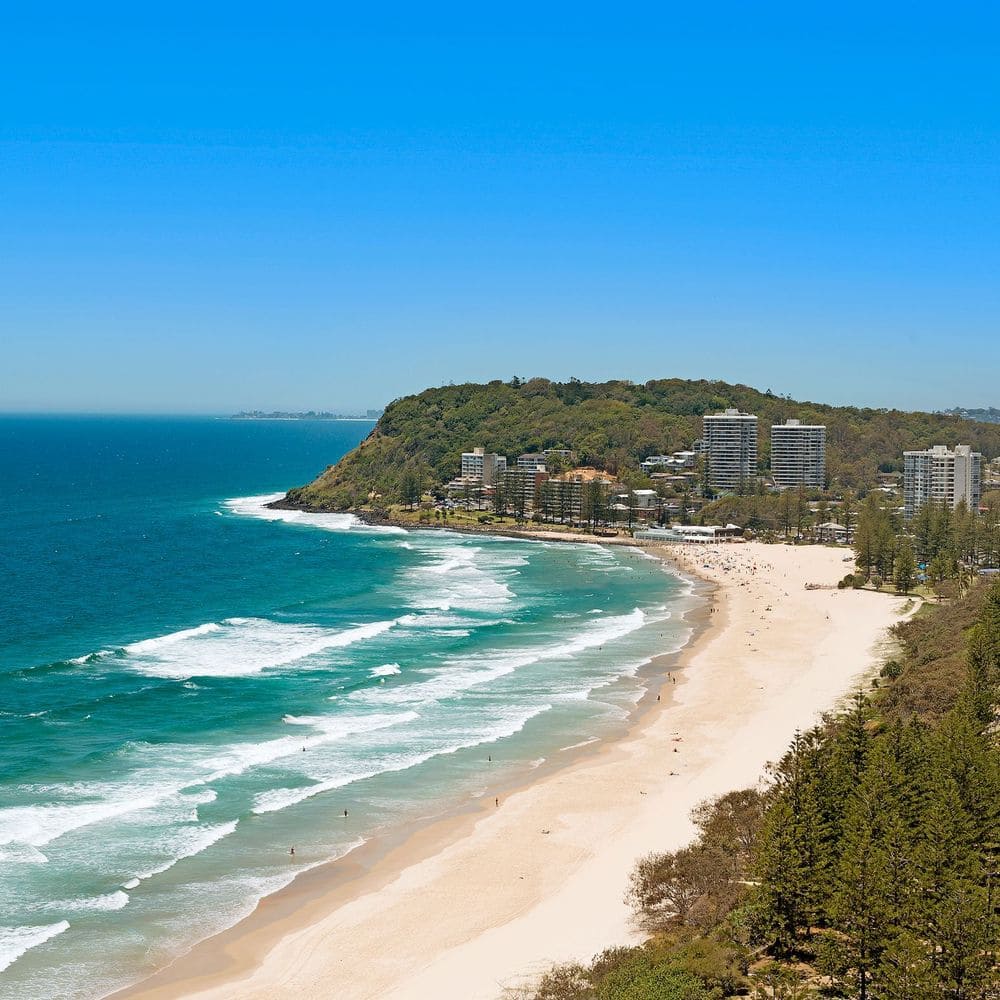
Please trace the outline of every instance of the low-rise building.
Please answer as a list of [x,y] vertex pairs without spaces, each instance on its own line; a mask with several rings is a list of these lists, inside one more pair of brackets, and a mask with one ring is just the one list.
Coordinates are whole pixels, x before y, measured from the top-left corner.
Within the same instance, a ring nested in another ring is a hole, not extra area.
[[649,456],[640,463],[640,467],[648,475],[659,470],[663,471],[694,468],[697,456],[697,452],[689,450],[675,451],[669,455],[663,454]]
[[848,533],[846,527],[836,522],[826,522],[816,526],[815,531],[815,536],[819,542],[834,543],[839,543],[846,542]]
[[643,460],[640,464],[641,469],[647,474],[668,469],[672,466],[672,456],[663,454],[652,455]]
[[546,471],[546,456],[541,453],[529,453],[520,455],[517,460],[516,466],[518,470]]
[[652,489],[638,489],[631,491],[631,501],[633,509],[643,512],[655,512],[659,505],[659,497],[656,491]]
[[669,527],[645,529],[634,534],[635,538],[640,540],[708,544],[736,539],[742,536],[743,529],[735,524],[728,524],[724,526],[716,525],[673,525]]

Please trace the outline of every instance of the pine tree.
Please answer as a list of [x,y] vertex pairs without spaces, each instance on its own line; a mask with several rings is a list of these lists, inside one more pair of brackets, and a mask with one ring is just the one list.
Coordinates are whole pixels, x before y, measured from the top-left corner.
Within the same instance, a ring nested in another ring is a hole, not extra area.
[[913,585],[916,566],[913,549],[909,542],[902,542],[899,546],[896,561],[894,577],[895,587],[898,594],[907,594]]
[[789,954],[803,935],[809,936],[811,927],[821,918],[829,860],[829,833],[821,803],[817,761],[819,734],[814,730],[806,734],[797,733],[789,751],[774,769],[775,783],[771,793],[772,803],[767,812],[757,855],[757,866],[761,883],[759,898],[764,916],[765,932],[777,953]]
[[830,941],[840,955],[839,967],[861,1000],[866,1000],[881,979],[885,953],[895,934],[895,925],[906,906],[909,893],[908,859],[909,841],[903,813],[902,790],[905,783],[889,742],[881,741],[873,748],[861,779],[848,801],[842,828],[842,852],[830,905],[830,912],[836,934]]

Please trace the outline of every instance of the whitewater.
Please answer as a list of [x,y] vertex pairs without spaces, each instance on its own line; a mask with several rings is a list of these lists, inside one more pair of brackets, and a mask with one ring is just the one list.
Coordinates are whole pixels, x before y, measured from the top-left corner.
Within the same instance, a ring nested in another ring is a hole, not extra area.
[[[643,667],[654,654],[686,642],[690,587],[636,551],[371,527],[348,515],[277,511],[266,506],[280,486],[300,483],[348,449],[367,429],[200,421],[80,421],[0,421],[5,459],[36,502],[12,529],[18,557],[29,569],[18,594],[4,594],[0,678],[0,999],[50,997],[99,997],[151,973],[199,940],[239,920],[298,874],[408,825],[460,808],[484,791],[484,780],[515,780],[528,769],[621,728],[643,690]],[[51,490],[39,454],[76,464],[78,488],[70,498]]]

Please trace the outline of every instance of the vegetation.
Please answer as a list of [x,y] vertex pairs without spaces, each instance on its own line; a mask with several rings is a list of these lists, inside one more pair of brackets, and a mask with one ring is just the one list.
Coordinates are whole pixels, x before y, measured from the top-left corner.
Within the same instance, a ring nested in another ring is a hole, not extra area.
[[974,515],[962,501],[954,511],[943,505],[927,504],[920,508],[909,523],[903,523],[895,505],[886,503],[878,494],[872,493],[858,507],[853,542],[857,567],[863,583],[874,582],[877,587],[892,581],[898,593],[908,592],[920,576],[942,597],[952,597],[970,587],[978,566],[996,566],[1000,561],[1000,504],[997,497],[987,496],[988,507],[983,515]]
[[856,998],[860,1000],[988,1000],[999,992],[997,906],[1000,902],[1000,760],[996,727],[1000,682],[1000,583],[975,587],[953,606],[937,606],[897,627],[900,658],[887,663],[871,697],[858,693],[848,710],[795,739],[785,756],[773,767],[767,789],[735,792],[701,806],[694,817],[700,835],[681,851],[648,855],[637,863],[627,895],[652,936],[644,947],[606,951],[589,966],[560,966],[524,995],[534,1000],[649,1000],[664,997]]
[[[731,406],[758,414],[762,429],[791,417],[827,425],[827,464],[830,481],[839,488],[862,489],[872,484],[877,470],[899,469],[904,449],[961,441],[991,455],[1000,454],[1000,425],[982,424],[943,414],[918,413],[802,403],[745,386],[706,381],[656,380],[641,385],[620,381],[595,384],[572,380],[564,384],[537,379],[437,387],[390,403],[368,439],[308,486],[289,491],[289,501],[314,509],[341,510],[364,505],[375,494],[387,502],[404,502],[404,483],[414,478],[422,490],[450,481],[458,472],[461,452],[478,445],[509,456],[553,448],[573,448],[580,462],[614,473],[636,470],[639,461],[647,455],[689,447],[701,434],[701,416]],[[760,435],[760,465],[766,470],[769,460],[769,437],[765,429]]]

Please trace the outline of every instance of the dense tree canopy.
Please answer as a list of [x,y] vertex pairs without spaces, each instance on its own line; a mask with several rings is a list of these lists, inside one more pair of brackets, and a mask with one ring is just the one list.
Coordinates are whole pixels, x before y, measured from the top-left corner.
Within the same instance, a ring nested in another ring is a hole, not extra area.
[[362,505],[372,492],[398,502],[414,476],[427,487],[450,480],[458,472],[461,453],[478,445],[508,456],[551,448],[573,448],[579,461],[615,473],[633,468],[647,455],[686,448],[701,435],[701,416],[732,406],[759,415],[759,466],[766,471],[769,461],[769,426],[793,418],[827,425],[827,472],[833,486],[862,488],[873,483],[877,469],[900,469],[904,449],[928,447],[936,443],[967,443],[991,456],[1000,454],[1000,425],[982,424],[949,415],[823,405],[792,400],[744,386],[719,382],[666,379],[639,384],[617,381],[596,384],[571,380],[563,384],[539,378],[503,383],[449,385],[402,398],[390,404],[367,440],[310,485],[290,492],[289,500],[319,509],[342,509]]
[[871,697],[859,692],[846,711],[795,737],[787,753],[773,767],[767,788],[730,792],[699,807],[693,815],[699,836],[679,851],[648,854],[635,864],[627,896],[652,936],[643,947],[608,949],[588,966],[560,966],[520,995],[531,1000],[656,1000],[671,996],[720,998],[741,995],[778,1000],[837,997],[855,1000],[991,1000],[997,996],[1000,928],[996,913],[1000,883],[1000,758],[996,729],[1000,699],[1000,583],[977,585],[950,606],[937,606],[896,626],[900,659],[887,662]]

